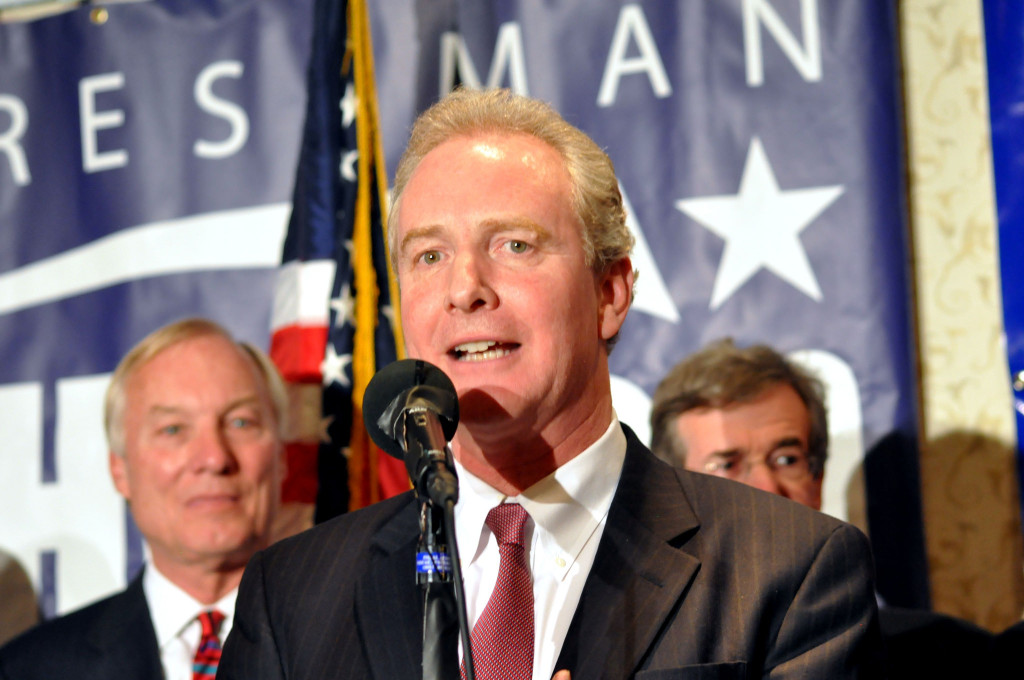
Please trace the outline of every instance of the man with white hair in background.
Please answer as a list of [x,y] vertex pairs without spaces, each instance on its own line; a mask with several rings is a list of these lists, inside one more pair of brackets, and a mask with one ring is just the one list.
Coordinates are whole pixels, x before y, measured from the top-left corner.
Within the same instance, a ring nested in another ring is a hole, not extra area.
[[283,464],[282,431],[287,405],[283,382],[267,356],[250,344],[238,342],[222,327],[205,319],[188,319],[167,325],[146,337],[123,358],[114,373],[105,400],[105,424],[110,449],[109,464],[114,485],[125,500],[149,548],[150,561],[123,592],[34,628],[0,649],[0,677],[22,680],[36,678],[208,680],[215,676],[222,641],[232,626],[236,591],[249,556],[269,544],[272,524],[278,507]]

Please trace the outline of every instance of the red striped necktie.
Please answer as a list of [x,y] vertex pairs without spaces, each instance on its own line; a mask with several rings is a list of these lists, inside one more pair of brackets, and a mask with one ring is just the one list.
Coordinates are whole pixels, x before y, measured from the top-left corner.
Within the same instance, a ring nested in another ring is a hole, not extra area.
[[524,540],[524,528],[529,515],[520,504],[504,503],[492,508],[485,521],[495,535],[499,546],[500,562],[497,583],[471,634],[475,676],[479,680],[531,680],[534,654],[534,601],[532,583],[526,558]]
[[218,634],[225,617],[223,613],[217,610],[209,610],[199,614],[198,619],[202,627],[202,635],[193,662],[193,680],[214,680],[221,655],[221,644]]

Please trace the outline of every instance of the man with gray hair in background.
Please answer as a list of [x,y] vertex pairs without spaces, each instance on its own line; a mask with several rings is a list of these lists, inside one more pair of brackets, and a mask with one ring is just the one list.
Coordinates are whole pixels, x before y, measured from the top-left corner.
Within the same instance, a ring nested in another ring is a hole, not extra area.
[[657,386],[651,406],[652,452],[670,464],[742,482],[820,510],[822,485],[828,448],[828,433],[824,386],[816,376],[765,344],[738,348],[729,337],[710,344],[676,364]]
[[22,680],[35,678],[208,680],[215,676],[221,642],[231,628],[238,584],[251,554],[267,546],[279,501],[283,462],[282,430],[288,413],[284,384],[267,355],[247,343],[237,342],[225,329],[206,319],[186,319],[154,331],[131,350],[116,367],[105,399],[105,419],[111,476],[149,548],[150,561],[123,592],[34,628],[0,649],[0,677]]
[[[737,347],[729,337],[709,344],[672,367],[656,389],[651,408],[652,451],[665,461],[684,468],[737,481],[819,510],[829,439],[824,384],[811,372],[766,344]],[[1004,673],[1010,655],[993,653],[991,633],[962,619],[926,610],[882,607],[878,614],[886,657],[886,671],[890,680],[926,677],[1020,677]]]

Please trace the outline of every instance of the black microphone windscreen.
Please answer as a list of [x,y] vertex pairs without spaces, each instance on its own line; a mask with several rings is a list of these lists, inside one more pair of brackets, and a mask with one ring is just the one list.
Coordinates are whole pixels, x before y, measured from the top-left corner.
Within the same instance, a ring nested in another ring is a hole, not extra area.
[[458,422],[458,403],[456,390],[449,377],[437,366],[419,359],[403,359],[392,363],[377,371],[368,384],[363,398],[363,416],[366,429],[374,443],[385,452],[400,460],[404,460],[404,452],[394,433],[382,429],[380,422],[382,416],[397,399],[403,398],[408,391],[420,386],[436,389],[441,393],[437,403],[446,437],[449,441],[453,436]]

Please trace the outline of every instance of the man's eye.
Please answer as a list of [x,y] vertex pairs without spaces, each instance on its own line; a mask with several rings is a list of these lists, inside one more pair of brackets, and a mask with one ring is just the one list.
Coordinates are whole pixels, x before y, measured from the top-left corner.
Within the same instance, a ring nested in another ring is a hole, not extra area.
[[166,425],[161,427],[157,430],[159,434],[166,436],[174,436],[180,433],[184,428],[179,424],[172,424],[170,425]]
[[440,261],[440,253],[437,251],[428,251],[420,255],[419,259],[422,263],[430,265],[435,264]]
[[704,467],[706,472],[714,474],[727,472],[734,468],[736,464],[735,461],[718,459],[716,460],[711,460],[706,463]]
[[229,423],[232,428],[241,429],[252,427],[256,424],[256,420],[246,417],[235,417],[230,420]]
[[808,467],[808,460],[805,454],[798,452],[796,453],[781,453],[776,455],[772,458],[771,465],[776,468]]
[[518,240],[512,240],[507,243],[508,248],[514,253],[520,254],[529,251],[529,245],[526,241]]

